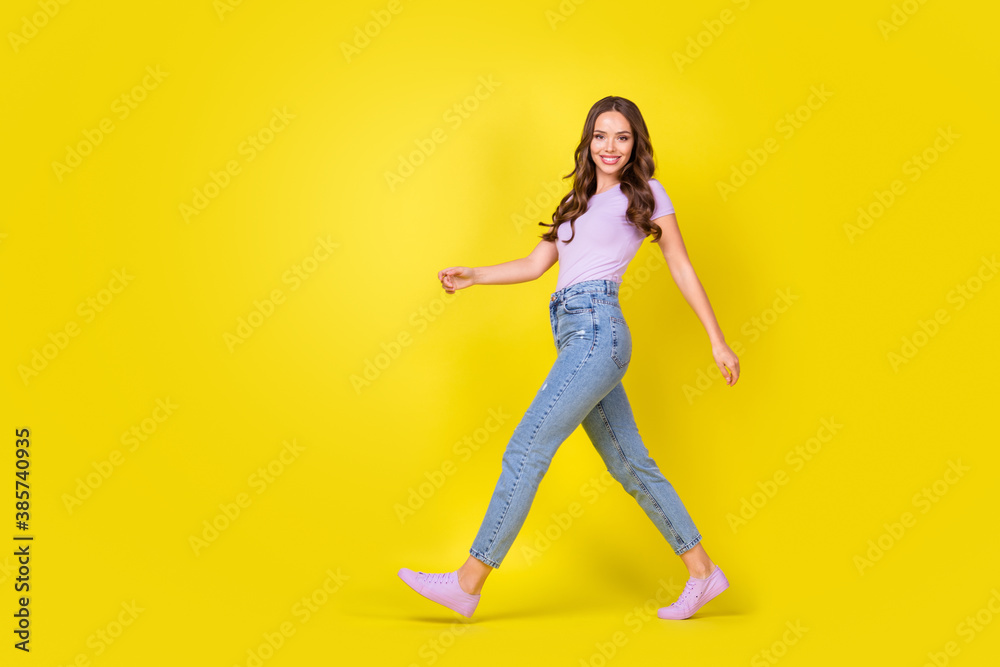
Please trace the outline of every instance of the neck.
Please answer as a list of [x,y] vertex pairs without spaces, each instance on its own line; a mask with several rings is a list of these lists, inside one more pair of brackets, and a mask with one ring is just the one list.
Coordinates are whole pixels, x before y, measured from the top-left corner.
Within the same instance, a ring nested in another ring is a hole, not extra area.
[[613,180],[609,177],[603,180],[598,176],[595,194],[603,192],[608,190],[614,187],[620,183],[620,181],[616,179]]

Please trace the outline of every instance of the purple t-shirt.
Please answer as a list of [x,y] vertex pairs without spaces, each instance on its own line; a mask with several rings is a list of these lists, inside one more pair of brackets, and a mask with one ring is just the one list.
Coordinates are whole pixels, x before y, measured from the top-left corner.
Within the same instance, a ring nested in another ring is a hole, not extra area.
[[[562,223],[558,230],[557,248],[559,269],[556,291],[572,284],[586,280],[609,279],[621,283],[625,270],[646,237],[625,218],[629,199],[620,191],[620,182],[610,189],[589,198],[587,211],[574,221],[575,233],[572,242],[566,243],[571,235],[570,223]],[[662,184],[657,179],[653,178],[648,181],[654,195],[655,205],[651,220],[674,212],[674,207]]]

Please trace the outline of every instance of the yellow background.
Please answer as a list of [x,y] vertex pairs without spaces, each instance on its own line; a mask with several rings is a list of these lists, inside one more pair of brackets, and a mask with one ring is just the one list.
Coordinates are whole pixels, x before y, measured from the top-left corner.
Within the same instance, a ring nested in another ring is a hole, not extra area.
[[[985,263],[1000,250],[996,211],[996,8],[987,3],[603,2],[216,2],[12,2],[3,7],[3,214],[0,225],[3,313],[4,557],[0,557],[4,665],[299,665],[908,664],[989,665],[1000,641],[996,519],[996,338],[1000,284]],[[447,299],[435,275],[446,266],[496,264],[528,254],[563,192],[586,111],[609,93],[636,101],[651,131],[659,178],[671,197],[692,260],[730,344],[740,344],[742,375],[735,388],[699,374],[713,365],[706,334],[670,279],[657,246],[646,242],[626,275],[624,302],[635,349],[625,384],[645,443],[685,503],[732,587],[687,622],[667,622],[634,613],[666,583],[676,596],[687,572],[634,501],[617,486],[599,487],[603,466],[581,428],[562,445],[509,556],[487,582],[473,623],[415,595],[395,576],[399,567],[446,572],[463,563],[498,476],[503,449],[554,359],[547,309],[558,267],[531,284],[473,287]],[[31,428],[31,653],[12,648],[14,429]],[[895,180],[903,189],[860,235],[848,233],[859,211],[888,198]],[[280,301],[239,344],[226,341],[277,289]],[[112,127],[69,172],[59,170],[71,147],[85,152],[101,123]],[[797,470],[789,453],[820,435],[827,441]],[[182,215],[214,176],[220,186],[197,215]],[[564,530],[554,521],[575,501],[584,509]],[[735,169],[750,174],[732,194],[719,193]],[[768,143],[774,150],[760,166],[742,164]],[[744,500],[759,507],[733,529]],[[800,113],[795,132],[781,131],[783,117]],[[825,418],[842,425],[832,438],[820,430]],[[913,171],[912,159],[926,152],[928,169]],[[413,172],[390,185],[403,160]],[[919,344],[900,365],[905,339]],[[951,460],[969,469],[945,478]]]

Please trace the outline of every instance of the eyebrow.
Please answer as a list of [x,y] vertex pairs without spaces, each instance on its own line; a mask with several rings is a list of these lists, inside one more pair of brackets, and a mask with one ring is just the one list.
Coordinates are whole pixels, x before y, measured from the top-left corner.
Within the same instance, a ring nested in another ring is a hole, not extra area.
[[[593,131],[596,133],[608,133],[607,131],[596,129]],[[631,134],[630,132],[626,131],[620,131],[615,134]]]

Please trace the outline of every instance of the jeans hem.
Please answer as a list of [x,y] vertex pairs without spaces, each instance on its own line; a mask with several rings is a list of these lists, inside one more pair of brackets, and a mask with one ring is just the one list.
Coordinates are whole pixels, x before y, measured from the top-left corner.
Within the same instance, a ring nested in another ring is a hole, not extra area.
[[499,568],[500,564],[499,562],[486,556],[480,552],[474,549],[469,550],[470,555],[484,563],[494,568]]
[[702,540],[702,536],[699,534],[687,543],[679,548],[675,549],[675,554],[679,556],[681,555],[695,546]]

